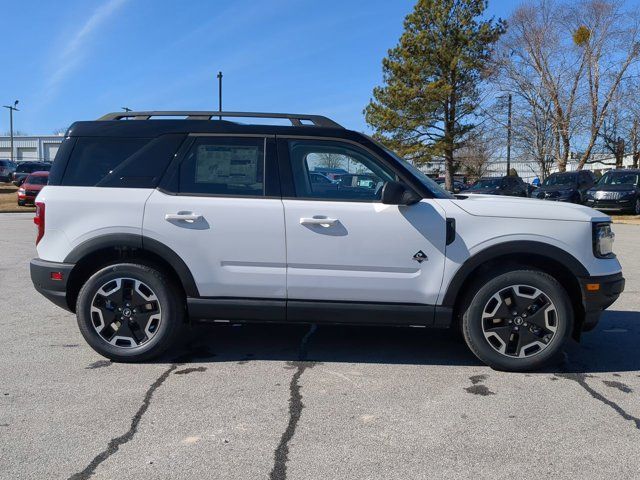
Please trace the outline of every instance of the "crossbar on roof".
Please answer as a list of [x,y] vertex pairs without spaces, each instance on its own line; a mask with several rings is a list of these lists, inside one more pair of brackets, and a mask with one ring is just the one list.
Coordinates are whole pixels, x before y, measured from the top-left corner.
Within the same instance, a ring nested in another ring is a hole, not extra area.
[[157,117],[185,117],[186,120],[210,120],[215,117],[220,118],[259,118],[286,119],[290,121],[293,126],[311,126],[335,128],[343,128],[340,124],[324,116],[317,115],[274,113],[250,112],[200,111],[130,111],[128,112],[119,112],[109,113],[99,118],[100,121],[129,119],[138,120],[148,120]]

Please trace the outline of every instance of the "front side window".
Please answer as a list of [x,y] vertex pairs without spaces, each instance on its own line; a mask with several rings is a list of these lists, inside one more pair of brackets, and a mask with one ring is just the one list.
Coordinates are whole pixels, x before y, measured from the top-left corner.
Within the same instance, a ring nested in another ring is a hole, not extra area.
[[[394,172],[386,165],[365,150],[343,142],[331,141],[291,140],[289,144],[290,157],[297,197],[351,201],[380,201],[382,188],[385,182],[397,180]],[[316,171],[323,168],[340,169],[346,173],[336,174],[333,182],[325,177],[325,181],[318,179]]]
[[264,196],[264,169],[265,157],[264,138],[258,138],[198,137],[194,142],[182,163],[179,172],[179,193],[192,194],[243,196]]

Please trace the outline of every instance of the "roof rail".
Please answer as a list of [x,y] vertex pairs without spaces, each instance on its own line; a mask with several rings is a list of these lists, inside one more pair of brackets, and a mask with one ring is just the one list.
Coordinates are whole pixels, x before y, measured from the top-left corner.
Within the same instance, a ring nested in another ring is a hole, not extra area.
[[317,115],[272,113],[243,112],[207,111],[130,111],[128,112],[117,112],[106,114],[98,119],[99,121],[128,119],[139,120],[148,120],[154,117],[186,117],[185,120],[210,120],[215,117],[272,118],[280,118],[289,120],[293,126],[311,126],[335,128],[345,128],[327,117]]

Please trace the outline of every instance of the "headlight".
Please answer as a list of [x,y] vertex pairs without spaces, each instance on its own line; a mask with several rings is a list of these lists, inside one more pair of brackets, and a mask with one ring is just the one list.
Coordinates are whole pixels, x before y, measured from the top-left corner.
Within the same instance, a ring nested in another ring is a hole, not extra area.
[[587,197],[589,198],[593,198],[596,191],[594,190],[588,190],[586,193]]
[[629,191],[624,191],[620,192],[620,198],[625,198],[631,196],[635,194],[635,191],[631,190]]
[[598,258],[612,258],[616,255],[613,254],[613,244],[615,236],[611,229],[611,225],[608,221],[607,223],[593,223],[593,249],[594,255]]

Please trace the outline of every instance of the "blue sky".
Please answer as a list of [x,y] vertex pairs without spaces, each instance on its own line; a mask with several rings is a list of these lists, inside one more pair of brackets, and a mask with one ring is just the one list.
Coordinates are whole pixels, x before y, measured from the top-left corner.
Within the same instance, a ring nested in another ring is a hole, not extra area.
[[[381,60],[400,37],[404,16],[412,10],[414,0],[256,0],[252,1],[84,0],[48,2],[0,0],[3,40],[1,47],[0,104],[6,105],[18,98],[20,111],[15,114],[14,128],[33,134],[48,134],[77,120],[93,119],[124,106],[139,110],[217,110],[217,71],[224,72],[224,110],[302,112],[328,115],[349,128],[366,130],[362,111],[368,102],[373,87],[381,82]],[[508,0],[494,1],[489,4],[489,14],[506,17],[514,4]],[[0,111],[0,133],[8,130],[8,111]]]

